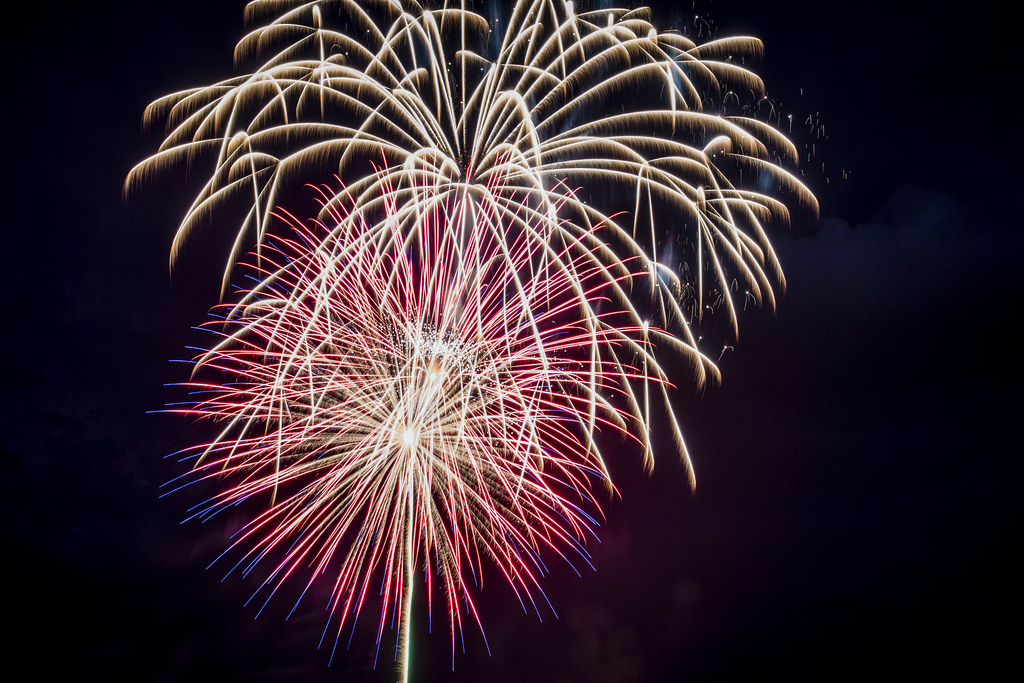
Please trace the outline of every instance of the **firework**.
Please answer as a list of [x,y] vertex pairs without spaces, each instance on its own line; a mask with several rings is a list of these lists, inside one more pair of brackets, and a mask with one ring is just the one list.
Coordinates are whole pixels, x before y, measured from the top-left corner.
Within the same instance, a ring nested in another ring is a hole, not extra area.
[[[256,284],[224,311],[220,342],[198,359],[192,387],[204,396],[185,412],[218,421],[223,431],[197,451],[193,477],[231,482],[196,513],[205,517],[252,497],[272,502],[241,531],[233,545],[243,567],[269,563],[268,593],[296,573],[333,576],[331,610],[339,629],[383,587],[378,645],[390,610],[401,605],[400,631],[407,639],[413,576],[422,571],[429,595],[442,594],[454,639],[466,617],[479,622],[466,582],[491,560],[526,605],[538,596],[542,552],[586,556],[582,543],[599,510],[592,491],[610,484],[598,432],[612,431],[636,441],[649,467],[652,463],[650,395],[658,396],[692,481],[693,473],[669,394],[672,381],[658,357],[682,363],[698,388],[719,372],[697,343],[704,324],[724,318],[731,337],[737,335],[737,299],[771,308],[783,278],[764,225],[788,219],[788,206],[816,201],[792,173],[797,150],[773,127],[726,106],[738,92],[760,94],[764,85],[742,63],[762,50],[758,40],[741,36],[700,44],[653,27],[647,10],[580,11],[562,0],[518,0],[504,29],[462,0],[428,8],[410,0],[254,0],[245,9],[252,31],[236,46],[236,62],[256,65],[244,76],[167,96],[149,106],[145,121],[168,127],[161,149],[130,172],[129,189],[171,167],[209,162],[211,169],[179,228],[172,247],[172,264],[188,235],[202,223],[242,213],[222,282],[226,292],[241,254],[256,245],[247,266]],[[345,181],[338,190],[323,189],[317,228],[288,217],[293,233],[281,236],[274,219],[305,185],[333,176]]]
[[[583,246],[544,259],[549,245],[530,229],[509,230],[507,218],[461,183],[451,181],[418,188],[416,230],[406,229],[398,194],[386,193],[382,218],[376,225],[355,223],[336,213],[332,228],[307,229],[292,218],[293,237],[273,237],[254,270],[259,283],[227,310],[220,342],[199,358],[191,388],[204,398],[183,412],[222,424],[218,438],[197,450],[193,479],[228,478],[233,484],[197,510],[205,518],[254,496],[271,504],[240,531],[234,544],[247,571],[261,561],[272,565],[263,587],[270,593],[295,573],[334,582],[330,613],[338,617],[338,629],[368,601],[380,596],[379,642],[397,602],[403,606],[399,626],[406,652],[413,576],[422,571],[429,596],[439,587],[450,622],[453,653],[464,616],[479,621],[466,581],[481,579],[487,557],[526,605],[536,605],[544,549],[585,559],[584,539],[600,509],[591,491],[610,485],[594,432],[604,430],[632,436],[642,420],[630,382],[665,383],[649,351],[653,329],[633,325],[625,312],[594,313],[617,284]],[[625,353],[639,361],[634,365],[618,360]]]

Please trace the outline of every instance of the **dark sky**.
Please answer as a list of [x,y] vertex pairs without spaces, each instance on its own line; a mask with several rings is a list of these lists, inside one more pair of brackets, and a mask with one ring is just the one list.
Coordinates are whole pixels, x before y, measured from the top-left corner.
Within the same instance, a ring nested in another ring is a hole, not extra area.
[[[790,285],[775,317],[751,312],[742,321],[740,343],[722,361],[724,382],[697,400],[678,398],[699,484],[691,494],[681,465],[667,455],[648,477],[634,461],[610,464],[622,496],[604,505],[607,520],[581,577],[554,560],[545,587],[558,616],[523,614],[513,594],[492,580],[480,596],[491,657],[470,627],[453,675],[443,617],[435,614],[435,635],[426,637],[426,610],[417,605],[414,681],[648,681],[847,680],[885,673],[918,679],[953,672],[984,679],[1010,660],[1020,608],[1020,371],[1010,327],[1020,314],[1020,220],[1019,41],[1009,40],[1010,18],[960,3],[819,2],[760,3],[718,0],[699,9],[718,35],[752,33],[766,42],[766,59],[757,69],[781,109],[825,127],[807,176],[822,205],[822,215],[774,238]],[[198,254],[170,278],[167,261],[171,236],[190,199],[175,180],[123,203],[120,188],[127,171],[159,143],[139,130],[143,107],[161,94],[230,76],[232,46],[242,33],[241,3],[203,0],[158,3],[54,2],[9,13],[4,146],[11,160],[5,185],[3,408],[0,412],[0,482],[9,619],[15,627],[13,652],[39,651],[32,666],[45,679],[128,681],[384,681],[392,679],[388,647],[374,672],[372,638],[362,629],[328,669],[329,647],[316,649],[324,618],[315,599],[285,622],[286,596],[254,620],[258,606],[244,604],[253,584],[206,567],[224,548],[224,529],[186,523],[187,496],[159,497],[159,486],[180,471],[165,455],[190,444],[194,428],[172,416],[148,414],[173,398],[163,384],[185,378],[179,359],[216,295],[218,273]],[[656,7],[664,26],[694,26],[689,3]]]

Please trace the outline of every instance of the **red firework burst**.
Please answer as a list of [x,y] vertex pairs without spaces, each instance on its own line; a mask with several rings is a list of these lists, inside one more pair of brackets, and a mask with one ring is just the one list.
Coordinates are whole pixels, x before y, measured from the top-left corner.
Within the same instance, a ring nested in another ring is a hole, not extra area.
[[593,495],[596,483],[611,487],[594,432],[608,429],[630,436],[646,429],[632,384],[665,383],[660,371],[649,377],[649,328],[606,302],[631,273],[610,274],[579,240],[555,251],[542,231],[532,230],[527,207],[516,230],[455,182],[416,188],[413,200],[397,192],[384,195],[384,209],[376,224],[337,214],[335,225],[306,227],[287,215],[291,233],[266,249],[251,267],[259,282],[215,324],[220,341],[199,358],[191,388],[203,397],[182,412],[221,424],[219,436],[195,450],[194,478],[215,480],[224,488],[200,509],[204,518],[252,497],[270,504],[239,531],[233,545],[249,568],[262,561],[269,566],[262,588],[272,593],[293,574],[305,574],[308,588],[321,574],[333,577],[331,608],[338,628],[380,594],[379,645],[385,623],[401,601],[402,650],[406,648],[413,575],[422,570],[431,604],[438,583],[449,620],[453,646],[465,615],[480,623],[467,580],[477,581],[485,561],[494,565],[523,602],[533,603],[544,568],[540,553],[575,551],[586,558],[582,543],[600,509]]

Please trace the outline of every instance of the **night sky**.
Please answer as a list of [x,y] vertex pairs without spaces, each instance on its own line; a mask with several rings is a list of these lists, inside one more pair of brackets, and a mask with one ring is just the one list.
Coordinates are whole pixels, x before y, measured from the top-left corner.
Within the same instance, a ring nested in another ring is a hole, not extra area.
[[[431,637],[424,603],[415,610],[414,681],[809,681],[961,674],[984,680],[1008,663],[1019,641],[1021,520],[1020,368],[1011,327],[1022,312],[1021,271],[1019,40],[1010,40],[1010,17],[961,3],[715,1],[699,7],[704,26],[720,36],[752,33],[766,42],[765,60],[756,68],[781,112],[793,113],[797,140],[816,145],[806,180],[822,202],[820,219],[801,218],[773,237],[789,283],[775,315],[750,310],[741,321],[740,341],[722,360],[723,383],[697,398],[680,390],[678,404],[699,484],[690,492],[683,467],[667,448],[649,477],[633,454],[609,462],[621,496],[608,500],[590,568],[550,559],[545,589],[554,608],[528,613],[492,573],[479,596],[490,654],[471,625],[453,672],[445,616],[436,612]],[[55,2],[8,12],[6,105],[2,109],[8,180],[4,184],[4,316],[0,466],[6,611],[15,631],[9,661],[34,651],[30,667],[43,679],[133,681],[389,681],[393,647],[385,643],[374,671],[373,613],[361,620],[350,649],[342,642],[329,668],[330,642],[318,649],[325,595],[313,595],[286,621],[293,597],[286,591],[255,620],[259,604],[244,605],[256,584],[211,563],[223,549],[231,521],[179,524],[195,500],[186,494],[160,498],[160,485],[182,471],[170,454],[196,440],[197,428],[177,417],[151,413],[177,397],[165,384],[186,379],[192,331],[217,299],[222,253],[200,238],[172,275],[167,271],[170,240],[190,200],[182,173],[123,202],[121,190],[127,170],[154,151],[160,139],[140,130],[143,107],[162,94],[231,76],[231,48],[243,33],[242,2],[188,0],[173,3]],[[661,2],[654,14],[662,27],[695,28],[690,3]]]

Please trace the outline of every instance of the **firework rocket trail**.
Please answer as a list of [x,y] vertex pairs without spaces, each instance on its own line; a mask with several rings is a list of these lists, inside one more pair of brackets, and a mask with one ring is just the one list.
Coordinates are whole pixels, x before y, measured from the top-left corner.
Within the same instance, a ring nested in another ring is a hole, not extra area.
[[204,519],[255,495],[274,502],[241,530],[233,544],[247,573],[260,561],[273,563],[264,586],[270,593],[295,573],[333,577],[331,613],[338,616],[338,629],[380,590],[378,645],[395,603],[404,604],[399,629],[407,639],[412,576],[422,570],[430,597],[437,583],[449,616],[453,649],[464,616],[480,621],[465,580],[482,578],[484,557],[497,568],[525,605],[536,605],[544,549],[587,557],[582,543],[600,510],[592,494],[596,483],[611,487],[593,432],[595,428],[631,436],[639,420],[628,383],[666,381],[618,360],[622,350],[649,359],[648,330],[632,325],[620,310],[598,315],[579,305],[579,286],[590,303],[598,303],[616,283],[580,249],[538,267],[547,245],[526,230],[504,241],[486,226],[500,217],[484,213],[467,222],[467,212],[479,204],[463,185],[422,186],[418,207],[430,207],[413,234],[404,230],[392,193],[381,226],[310,230],[291,218],[295,237],[274,239],[259,262],[259,284],[228,311],[219,344],[198,359],[192,388],[204,398],[182,412],[224,424],[215,441],[197,449],[193,479],[229,477],[234,484],[200,507],[196,514]]

